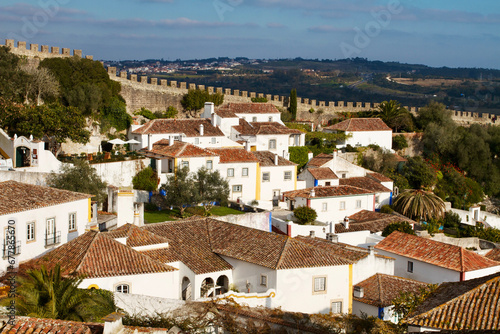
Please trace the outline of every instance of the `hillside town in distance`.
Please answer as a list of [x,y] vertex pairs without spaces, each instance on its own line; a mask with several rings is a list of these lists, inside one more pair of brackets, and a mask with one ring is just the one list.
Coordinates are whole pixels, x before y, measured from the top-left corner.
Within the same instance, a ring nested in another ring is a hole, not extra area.
[[[0,226],[3,232],[0,272],[1,333],[295,333],[496,333],[500,331],[500,134],[495,113],[459,111],[433,100],[421,107],[405,106],[393,99],[381,102],[324,102],[298,96],[295,88],[286,96],[193,84],[155,77],[156,72],[173,73],[178,69],[222,71],[261,60],[232,59],[180,68],[180,64],[116,69],[118,62],[102,63],[77,51],[38,49],[38,45],[8,39],[0,49]],[[496,103],[500,95],[493,91],[484,95],[485,102]],[[361,76],[352,89],[366,79]]]

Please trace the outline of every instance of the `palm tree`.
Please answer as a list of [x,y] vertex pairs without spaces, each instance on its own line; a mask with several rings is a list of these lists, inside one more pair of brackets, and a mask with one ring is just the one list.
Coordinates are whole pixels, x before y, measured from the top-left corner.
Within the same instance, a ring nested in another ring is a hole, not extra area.
[[445,205],[443,200],[432,192],[426,191],[419,189],[411,189],[403,192],[395,199],[394,206],[395,210],[404,215],[412,219],[421,219],[427,220],[431,218],[440,218],[444,217],[445,211]]
[[411,125],[411,119],[408,110],[395,100],[391,100],[389,101],[383,101],[378,107],[377,113],[373,116],[380,118],[390,127],[397,133],[399,128]]
[[55,269],[48,271],[43,265],[41,269],[27,271],[27,276],[19,279],[19,287],[16,298],[16,307],[19,315],[24,315],[32,317],[57,319],[79,321],[95,321],[116,310],[111,292],[99,290],[90,290],[80,289],[78,288],[83,278],[65,277],[61,275],[60,265],[56,265]]

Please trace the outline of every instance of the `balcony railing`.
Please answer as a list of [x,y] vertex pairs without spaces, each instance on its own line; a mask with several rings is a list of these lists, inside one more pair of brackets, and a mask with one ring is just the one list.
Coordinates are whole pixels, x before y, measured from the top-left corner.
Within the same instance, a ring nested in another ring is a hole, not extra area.
[[4,240],[3,247],[3,258],[6,258],[10,256],[18,255],[20,254],[21,242],[22,241],[17,241],[13,244],[6,244]]
[[45,241],[45,246],[49,246],[53,245],[58,244],[61,242],[61,232],[59,231],[56,232],[51,234],[46,234]]

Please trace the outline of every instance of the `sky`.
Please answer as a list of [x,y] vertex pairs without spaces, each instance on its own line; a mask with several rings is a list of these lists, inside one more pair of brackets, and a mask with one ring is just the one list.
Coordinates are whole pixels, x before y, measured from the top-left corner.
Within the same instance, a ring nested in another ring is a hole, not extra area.
[[216,57],[242,57],[266,59],[285,58],[337,59],[360,57],[371,60],[394,61],[434,66],[500,68],[500,1],[496,0],[256,0],[50,0],[24,1],[2,0],[0,7],[0,32],[4,39],[22,40],[31,43],[79,49],[98,60],[197,59]]

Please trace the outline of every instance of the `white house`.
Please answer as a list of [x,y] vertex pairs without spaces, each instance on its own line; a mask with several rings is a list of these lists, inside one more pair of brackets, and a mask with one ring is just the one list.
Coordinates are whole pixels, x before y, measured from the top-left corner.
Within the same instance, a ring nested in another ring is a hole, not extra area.
[[0,226],[2,230],[2,256],[0,268],[1,272],[5,271],[10,260],[15,260],[16,266],[21,262],[37,257],[75,238],[84,233],[87,226],[91,221],[91,195],[41,186],[26,184],[14,181],[0,182]]
[[376,145],[387,150],[392,150],[392,129],[385,124],[380,118],[352,118],[322,129],[325,132],[343,132],[347,135],[351,135],[343,143],[339,143],[337,147],[342,148],[348,145],[355,147],[363,146]]
[[479,205],[475,205],[470,207],[468,211],[452,208],[449,210],[459,215],[462,224],[470,225],[475,227],[478,222],[483,224],[487,227],[500,228],[500,216],[487,212],[482,212]]
[[396,231],[375,246],[376,250],[382,255],[390,256],[396,259],[395,266],[395,275],[420,281],[435,284],[444,282],[463,281],[500,272],[500,263],[458,246],[448,244]]

